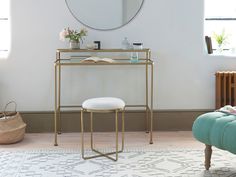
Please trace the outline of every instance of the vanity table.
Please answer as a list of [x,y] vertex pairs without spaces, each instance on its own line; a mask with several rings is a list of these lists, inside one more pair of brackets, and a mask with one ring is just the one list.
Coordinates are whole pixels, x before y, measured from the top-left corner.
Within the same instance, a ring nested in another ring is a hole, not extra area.
[[[149,142],[151,145],[153,142],[153,134],[152,136],[153,130],[153,69],[154,63],[151,59],[151,53],[150,49],[136,49],[138,50],[130,49],[126,50],[122,49],[103,49],[99,50],[79,49],[57,49],[56,54],[56,61],[54,62],[55,76],[55,99],[54,122],[54,128],[55,138],[54,145],[56,146],[58,145],[57,138],[57,134],[61,132],[61,109],[72,108],[77,108],[77,109],[81,107],[81,105],[61,105],[61,95],[63,94],[61,91],[61,85],[63,84],[61,81],[61,67],[74,66],[78,67],[95,66],[102,66],[100,65],[111,67],[117,65],[127,65],[133,67],[138,66],[142,66],[145,68],[145,72],[144,76],[146,81],[144,86],[145,88],[145,103],[142,105],[126,105],[127,108],[140,107],[144,109],[146,113],[145,120],[146,118],[146,131],[150,133],[150,137]],[[81,62],[83,57],[86,56],[98,54],[106,54],[111,54],[111,58],[113,59],[114,62],[99,62],[95,63],[87,62]],[[113,58],[112,57],[112,54],[128,54],[134,52],[138,53],[140,57],[139,58],[138,62],[132,63],[128,57],[124,58],[124,57],[117,58]],[[71,59],[71,55],[75,55],[75,53],[78,57],[78,59]],[[120,68],[125,70],[127,68]]]

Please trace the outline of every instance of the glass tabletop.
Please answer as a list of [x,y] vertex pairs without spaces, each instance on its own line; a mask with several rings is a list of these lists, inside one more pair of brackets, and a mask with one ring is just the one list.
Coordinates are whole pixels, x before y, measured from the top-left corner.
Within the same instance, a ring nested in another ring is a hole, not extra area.
[[153,62],[152,60],[142,59],[135,60],[127,59],[116,59],[104,58],[104,60],[87,60],[87,61],[83,59],[79,58],[71,58],[69,59],[59,59],[55,61],[56,64],[67,65],[139,65],[152,64]]

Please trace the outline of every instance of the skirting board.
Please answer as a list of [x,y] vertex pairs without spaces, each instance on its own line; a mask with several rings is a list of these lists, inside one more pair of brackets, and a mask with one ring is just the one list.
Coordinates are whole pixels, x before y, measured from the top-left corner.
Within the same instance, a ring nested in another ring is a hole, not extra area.
[[[212,110],[155,110],[153,113],[154,118],[153,123],[153,130],[166,131],[188,131],[192,129],[192,125],[196,117],[204,113],[214,111]],[[21,112],[22,117],[24,121],[25,121],[27,125],[26,132],[30,133],[53,132],[54,130],[54,112]],[[126,111],[125,114],[125,131],[144,131],[146,126],[145,111]],[[80,131],[80,112],[61,112],[61,118],[62,132],[76,132]],[[114,131],[114,115],[110,114],[99,114],[94,114],[94,130],[99,132],[110,131]],[[85,130],[88,130],[90,124],[89,123],[88,114],[85,114]]]

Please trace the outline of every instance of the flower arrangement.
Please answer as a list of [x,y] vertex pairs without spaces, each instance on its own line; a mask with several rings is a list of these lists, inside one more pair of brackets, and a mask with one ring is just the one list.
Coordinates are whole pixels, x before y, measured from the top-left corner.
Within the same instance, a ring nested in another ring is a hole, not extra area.
[[70,42],[72,41],[77,42],[79,43],[80,41],[83,42],[83,37],[87,35],[87,30],[84,28],[82,28],[78,33],[78,30],[73,30],[68,27],[69,28],[65,28],[60,32],[59,37],[60,35],[60,40],[65,41],[66,38],[68,38]]

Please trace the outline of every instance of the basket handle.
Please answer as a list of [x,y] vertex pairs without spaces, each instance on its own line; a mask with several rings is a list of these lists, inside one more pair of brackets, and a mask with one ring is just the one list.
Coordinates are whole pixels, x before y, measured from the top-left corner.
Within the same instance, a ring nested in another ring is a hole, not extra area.
[[[4,108],[3,115],[6,119],[6,116],[12,116],[16,114],[17,112],[16,113],[17,105],[15,101],[11,101],[7,103]],[[14,112],[8,113],[6,113],[6,111],[7,107],[11,104],[14,104],[15,108],[14,106]]]

